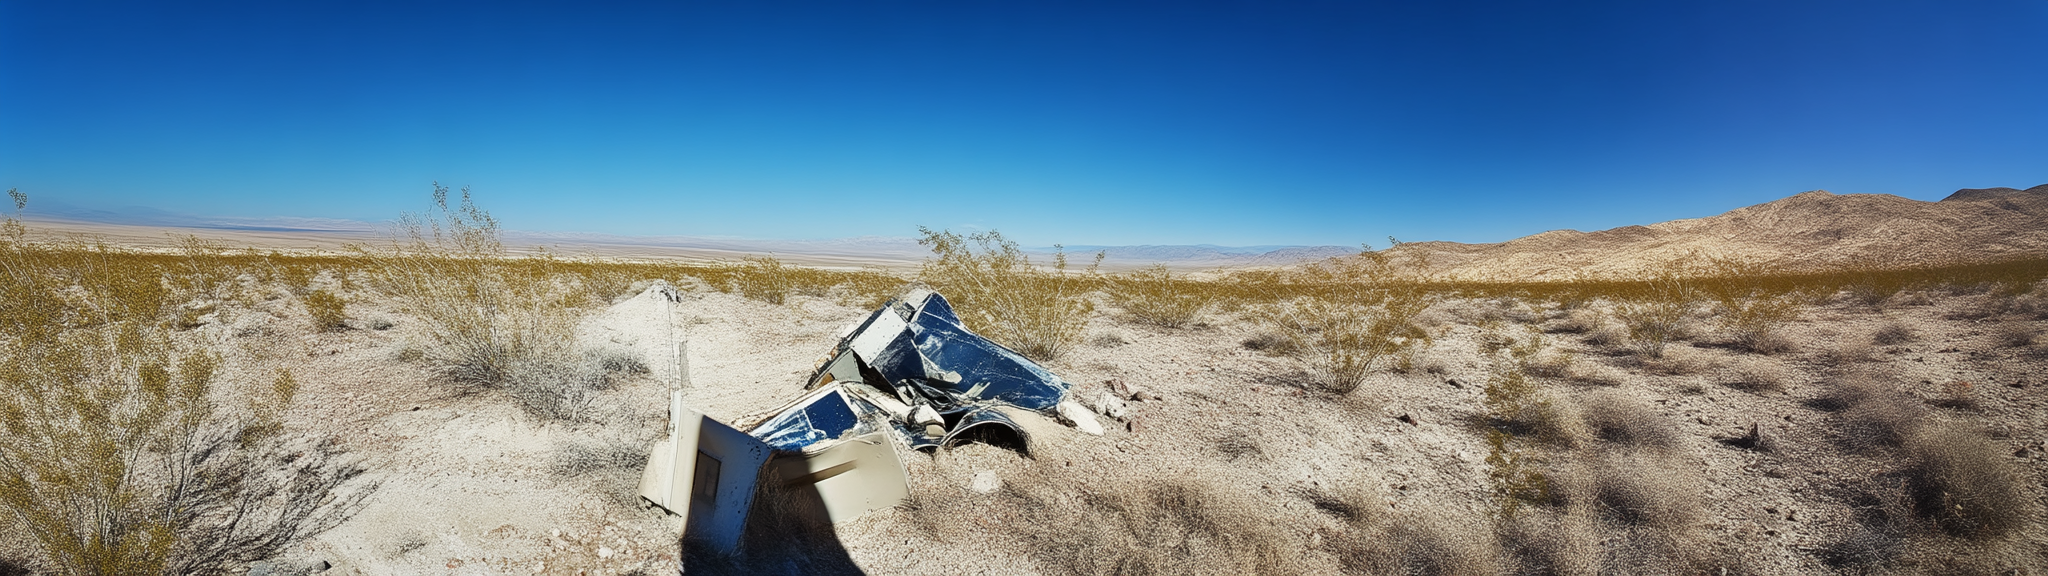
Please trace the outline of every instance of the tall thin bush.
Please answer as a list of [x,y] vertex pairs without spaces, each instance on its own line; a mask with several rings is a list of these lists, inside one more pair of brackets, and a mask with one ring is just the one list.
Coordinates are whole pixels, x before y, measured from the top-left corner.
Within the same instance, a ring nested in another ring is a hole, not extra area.
[[1095,281],[1102,254],[1097,254],[1094,264],[1080,272],[1070,271],[1065,252],[1057,252],[1051,270],[1037,268],[1016,244],[992,230],[963,237],[955,233],[920,227],[920,243],[932,249],[933,256],[924,262],[917,278],[937,289],[954,303],[956,311],[972,330],[1040,362],[1053,360],[1081,341],[1088,315],[1093,311],[1093,303],[1081,297]]

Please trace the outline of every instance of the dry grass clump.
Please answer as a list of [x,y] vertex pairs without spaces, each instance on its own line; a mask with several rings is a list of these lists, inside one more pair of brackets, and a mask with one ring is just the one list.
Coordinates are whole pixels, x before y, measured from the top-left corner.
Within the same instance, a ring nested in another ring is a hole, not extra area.
[[2040,331],[2035,327],[2025,323],[2017,322],[2006,322],[1998,325],[1991,330],[1990,337],[1995,346],[2009,348],[2022,348],[2031,346],[2035,344],[2040,335]]
[[1611,453],[1598,458],[1582,470],[1582,475],[1566,475],[1561,478],[1559,494],[1567,508],[1596,517],[1613,526],[1637,527],[1674,532],[1690,531],[1703,514],[1697,480],[1675,469],[1658,456],[1647,454]]
[[1500,573],[1502,564],[1498,542],[1483,523],[1449,514],[1412,514],[1370,528],[1336,533],[1327,543],[1347,571],[1355,573],[1430,576],[1482,576]]
[[1897,345],[1916,340],[1919,336],[1917,332],[1903,322],[1896,320],[1891,320],[1870,335],[1872,343],[1886,346]]
[[1979,433],[1953,426],[1938,425],[1925,427],[1904,443],[1909,462],[1906,471],[1916,510],[1952,534],[1980,539],[2000,537],[2025,527],[2036,518],[2039,508],[2025,487],[2023,476],[2010,462],[2004,449]]
[[302,300],[316,330],[325,331],[332,331],[346,328],[347,313],[345,300],[329,291],[323,290],[315,290],[306,294]]
[[1241,346],[1250,350],[1262,352],[1276,356],[1288,356],[1297,352],[1294,341],[1280,334],[1269,332],[1261,332],[1241,342]]
[[930,247],[935,257],[925,261],[918,277],[946,296],[968,328],[1037,361],[1051,361],[1082,340],[1088,315],[1093,311],[1093,304],[1082,296],[1090,287],[1103,254],[1097,254],[1096,263],[1080,274],[1069,272],[1065,253],[1057,253],[1051,271],[1035,267],[1016,244],[992,230],[964,237],[948,231],[936,231],[920,227],[920,244]]
[[1586,395],[1577,400],[1580,417],[1595,438],[1619,445],[1660,450],[1669,450],[1677,447],[1679,442],[1678,433],[1669,420],[1655,413],[1633,397],[1620,393],[1603,391]]
[[1842,413],[1842,444],[1856,449],[1868,450],[1900,446],[1923,425],[1927,411],[1919,401],[1898,390],[1895,384],[1880,376],[1866,372],[1854,372],[1825,381],[1826,392],[1806,402],[1812,408]]
[[1107,277],[1109,294],[1112,300],[1136,321],[1171,328],[1177,328],[1195,323],[1205,311],[1213,307],[1222,294],[1207,284],[1174,274],[1162,264],[1151,267]]
[[747,256],[735,269],[733,273],[725,278],[726,282],[719,287],[722,291],[735,292],[744,297],[778,305],[784,304],[791,293],[805,286],[801,279],[796,277],[801,269],[789,266],[773,256]]
[[1547,333],[1582,334],[1589,334],[1605,325],[1605,318],[1596,310],[1588,308],[1578,308],[1566,311],[1565,315],[1561,318],[1550,321],[1542,326],[1542,331]]
[[1792,378],[1791,373],[1782,366],[1773,362],[1743,362],[1734,368],[1725,383],[1729,387],[1754,393],[1775,392],[1784,392]]
[[[1138,479],[1106,479],[1100,482],[1076,483],[1062,477],[1065,470],[1045,469],[1051,464],[1037,464],[1006,477],[1002,488],[990,496],[968,493],[956,486],[920,487],[906,507],[914,522],[940,539],[984,539],[1009,543],[1030,556],[1041,572],[1053,574],[1282,574],[1302,572],[1297,555],[1302,543],[1272,520],[1272,511],[1255,498],[1200,481],[1201,474],[1160,474]],[[961,522],[961,518],[986,518],[990,522]],[[995,533],[985,533],[983,526],[999,527]]]
[[1823,350],[1819,355],[1819,359],[1828,364],[1836,366],[1844,366],[1877,361],[1876,350],[1868,340],[1854,339],[1845,339],[1838,342],[1835,346]]

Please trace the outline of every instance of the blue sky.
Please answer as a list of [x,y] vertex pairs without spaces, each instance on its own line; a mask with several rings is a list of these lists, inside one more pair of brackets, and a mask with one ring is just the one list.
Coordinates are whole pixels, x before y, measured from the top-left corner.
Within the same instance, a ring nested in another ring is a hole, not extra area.
[[1282,3],[897,1],[584,3],[210,2],[125,4],[0,1],[0,183],[42,200],[89,207],[143,206],[209,216],[387,219],[426,207],[432,182],[473,187],[483,205],[514,229],[797,239],[915,235],[917,227],[1000,230],[1026,244],[1384,244],[1384,238],[1488,242],[1559,228],[1588,230],[1708,215],[1813,189],[1937,199],[1958,188],[2048,183],[2048,1],[1827,1]]

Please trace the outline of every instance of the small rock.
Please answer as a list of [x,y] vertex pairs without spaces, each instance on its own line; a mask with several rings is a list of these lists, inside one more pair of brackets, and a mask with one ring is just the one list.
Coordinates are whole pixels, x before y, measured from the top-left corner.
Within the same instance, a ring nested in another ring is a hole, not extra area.
[[1096,405],[1097,412],[1109,417],[1122,420],[1127,414],[1127,408],[1122,398],[1112,392],[1105,391],[1098,398]]
[[994,471],[982,471],[975,474],[969,485],[969,489],[974,492],[980,494],[988,494],[993,492],[1001,487],[1002,483],[1000,479]]
[[1412,426],[1420,424],[1417,419],[1411,415],[1405,413],[1396,417],[1396,419]]
[[1120,397],[1128,398],[1132,397],[1133,391],[1126,383],[1119,378],[1113,378],[1104,382],[1110,390]]
[[1072,400],[1064,400],[1055,405],[1055,413],[1066,423],[1087,434],[1101,436],[1105,431],[1089,410]]
[[1467,384],[1456,378],[1450,378],[1445,380],[1445,383],[1455,388],[1465,388]]
[[603,559],[610,559],[615,553],[611,548],[600,546],[597,552],[598,556]]

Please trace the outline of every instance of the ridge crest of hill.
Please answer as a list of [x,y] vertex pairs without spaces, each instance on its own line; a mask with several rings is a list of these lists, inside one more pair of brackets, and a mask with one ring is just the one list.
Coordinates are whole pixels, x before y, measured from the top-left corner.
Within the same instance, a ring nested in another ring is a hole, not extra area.
[[2023,190],[2011,188],[1962,189],[1935,203],[1884,194],[1836,194],[1820,189],[1707,217],[1619,227],[1600,231],[1554,230],[1498,243],[1415,242],[1400,246],[1393,255],[1426,256],[1437,270],[1450,278],[1516,281],[1566,280],[1584,275],[1618,276],[1666,261],[1695,255],[1733,257],[1771,262],[1795,270],[1811,270],[1852,263],[1910,266],[1984,261],[2048,255],[2048,183]]

